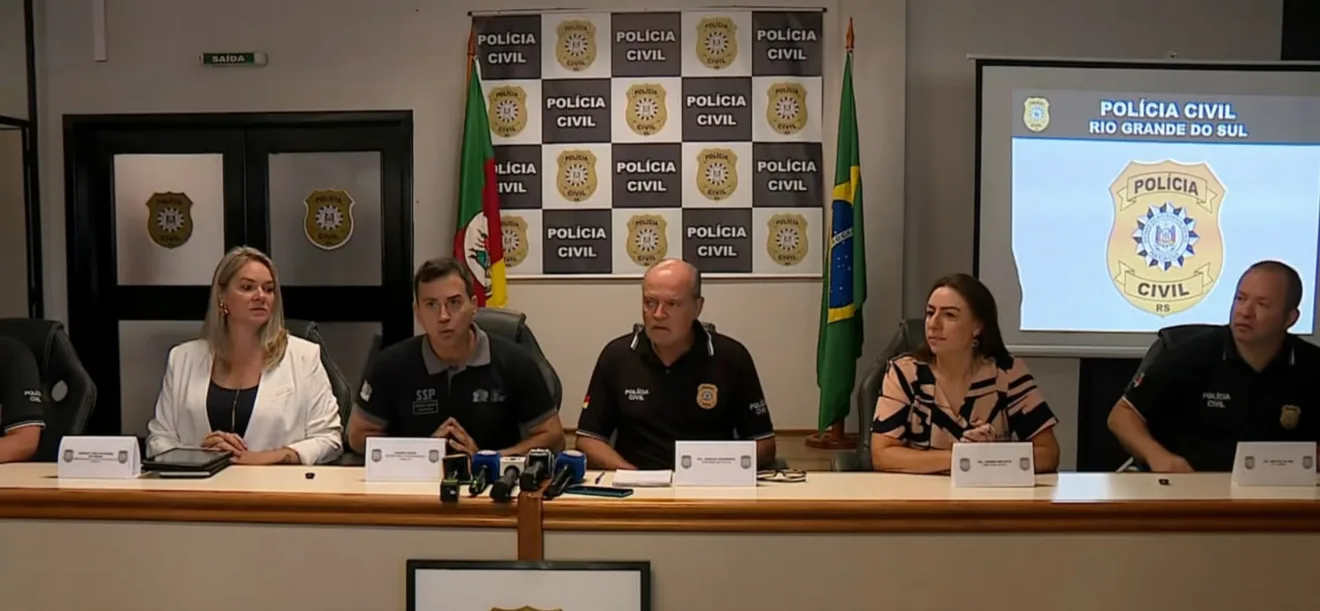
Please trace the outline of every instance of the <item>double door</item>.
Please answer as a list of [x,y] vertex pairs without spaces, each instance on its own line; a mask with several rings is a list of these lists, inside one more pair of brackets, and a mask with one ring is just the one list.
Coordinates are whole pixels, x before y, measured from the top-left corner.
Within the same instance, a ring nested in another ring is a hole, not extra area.
[[97,405],[87,428],[90,434],[146,434],[171,346],[198,336],[206,311],[214,268],[228,249],[241,245],[256,247],[271,256],[279,274],[286,319],[315,321],[328,352],[351,383],[357,381],[375,341],[387,345],[412,335],[411,278],[413,265],[411,183],[412,129],[410,112],[351,113],[86,116],[65,120],[69,313],[70,338],[98,388]]

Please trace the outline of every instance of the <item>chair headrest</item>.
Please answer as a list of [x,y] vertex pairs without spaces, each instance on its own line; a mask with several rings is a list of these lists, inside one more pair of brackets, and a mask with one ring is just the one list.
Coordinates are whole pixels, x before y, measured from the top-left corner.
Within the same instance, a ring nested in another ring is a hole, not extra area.
[[63,332],[63,323],[51,320],[20,318],[2,318],[0,322],[0,335],[6,336],[16,339],[26,345],[38,361],[39,365],[44,373],[48,365],[49,356],[57,334]]
[[285,326],[288,332],[292,335],[296,337],[317,343],[321,343],[321,338],[315,322],[305,320],[291,319],[286,319]]
[[484,308],[477,309],[474,320],[476,324],[487,333],[506,338],[516,343],[520,341],[523,331],[526,327],[526,315],[519,311],[506,308]]

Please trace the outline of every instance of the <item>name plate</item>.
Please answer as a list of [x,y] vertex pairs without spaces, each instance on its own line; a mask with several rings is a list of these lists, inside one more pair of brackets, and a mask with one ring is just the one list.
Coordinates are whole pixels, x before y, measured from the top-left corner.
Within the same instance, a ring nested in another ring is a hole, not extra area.
[[1298,486],[1313,487],[1317,486],[1316,458],[1317,444],[1313,442],[1242,442],[1237,444],[1231,480],[1233,485],[1242,487],[1261,486]]
[[756,441],[677,441],[675,447],[675,469],[672,482],[676,486],[756,487]]
[[60,479],[131,479],[139,477],[141,473],[141,456],[137,438],[132,436],[67,436],[61,439],[57,474]]
[[410,438],[368,437],[367,442],[365,462],[367,482],[440,482],[443,477],[443,461],[446,450],[446,440],[441,438]]
[[1033,445],[1028,442],[1005,442],[1001,443],[955,443],[952,449],[951,471],[953,487],[1033,487],[1035,482]]

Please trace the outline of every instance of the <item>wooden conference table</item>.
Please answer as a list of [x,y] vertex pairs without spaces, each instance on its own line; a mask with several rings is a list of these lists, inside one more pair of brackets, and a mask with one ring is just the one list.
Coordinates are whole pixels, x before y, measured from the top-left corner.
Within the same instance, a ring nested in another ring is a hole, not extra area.
[[754,489],[640,489],[627,500],[564,496],[547,502],[528,494],[509,506],[481,498],[441,505],[436,484],[368,484],[356,467],[233,467],[207,480],[60,481],[52,464],[0,465],[0,608],[22,611],[70,610],[403,610],[406,559],[650,560],[656,611],[715,610],[977,609],[1164,610],[1315,609],[1319,596],[1310,585],[1320,569],[1320,489],[1234,489],[1224,474],[1160,476],[1145,474],[1069,474],[1039,477],[1035,489],[954,490],[946,477],[812,472],[804,483],[764,483]]

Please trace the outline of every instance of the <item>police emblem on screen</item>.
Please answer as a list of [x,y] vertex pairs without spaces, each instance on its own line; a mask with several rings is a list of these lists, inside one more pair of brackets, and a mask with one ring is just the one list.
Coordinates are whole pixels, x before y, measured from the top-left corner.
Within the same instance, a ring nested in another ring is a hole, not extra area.
[[701,151],[697,157],[698,165],[696,175],[698,189],[707,199],[719,201],[728,198],[736,191],[738,185],[737,156],[731,149],[721,148],[709,148]]
[[711,69],[724,69],[733,63],[738,54],[737,27],[731,18],[725,17],[708,17],[701,20],[696,27],[696,53],[702,64]]
[[1281,410],[1280,419],[1280,425],[1284,428],[1290,430],[1295,429],[1299,422],[1301,415],[1301,411],[1298,406],[1290,405],[1284,405]]
[[176,248],[186,243],[192,235],[194,224],[191,216],[192,200],[183,192],[157,192],[150,197],[146,204],[148,209],[147,226],[149,236],[153,242],[162,247],[170,249]]
[[558,171],[556,177],[557,188],[561,196],[568,201],[581,202],[589,198],[595,193],[597,186],[596,157],[594,153],[588,150],[580,149],[569,149],[561,152],[557,155]]
[[597,56],[596,33],[596,25],[590,21],[584,20],[567,20],[557,25],[557,40],[555,48],[555,53],[558,63],[566,69],[577,72],[584,70],[592,65]]
[[651,136],[663,129],[668,119],[666,100],[666,90],[662,85],[653,83],[639,83],[629,87],[627,91],[626,123],[633,132],[642,136]]
[[1042,97],[1028,97],[1024,102],[1023,121],[1026,128],[1033,132],[1040,132],[1044,130],[1048,127],[1050,120],[1048,100]]
[[698,405],[704,409],[712,409],[717,405],[718,399],[718,389],[714,384],[704,383],[698,386],[696,400]]
[[492,133],[503,138],[509,138],[519,135],[526,126],[528,119],[528,111],[526,103],[526,93],[521,87],[509,85],[495,87],[491,89],[488,95],[488,115]]
[[667,232],[667,221],[660,215],[633,215],[627,223],[628,234],[626,248],[629,258],[638,265],[648,267],[666,257],[668,251]]
[[1110,191],[1114,207],[1114,220],[1107,247],[1108,271],[1116,289],[1133,307],[1160,316],[1166,316],[1187,310],[1199,303],[1210,293],[1222,271],[1224,245],[1219,224],[1225,188],[1208,163],[1184,163],[1166,160],[1158,163],[1130,162],[1113,182]]
[[339,189],[315,190],[304,199],[305,210],[304,225],[305,235],[312,244],[323,250],[334,250],[346,244],[352,237],[355,223],[352,210],[355,202],[346,190]]
[[767,223],[768,227],[767,242],[766,247],[771,260],[782,266],[789,267],[797,265],[804,260],[808,252],[808,223],[805,217],[799,214],[786,213],[773,215]]
[[778,133],[784,135],[792,135],[801,131],[807,125],[807,92],[805,86],[800,83],[788,82],[779,82],[771,84],[767,91],[767,100],[766,119],[771,128]]
[[529,250],[528,241],[527,222],[522,217],[513,215],[506,215],[501,217],[501,224],[504,258],[505,263],[508,268],[515,268],[525,260]]

